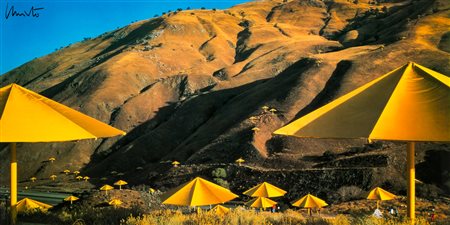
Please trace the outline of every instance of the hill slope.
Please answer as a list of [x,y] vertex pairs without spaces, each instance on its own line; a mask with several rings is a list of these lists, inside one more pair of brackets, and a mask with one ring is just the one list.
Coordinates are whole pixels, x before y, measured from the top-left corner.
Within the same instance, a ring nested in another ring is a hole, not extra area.
[[[132,177],[138,167],[144,167],[135,180],[138,184],[156,180],[152,170],[156,168],[167,168],[164,162],[176,159],[184,164],[229,163],[242,156],[251,164],[260,167],[279,169],[305,169],[316,167],[348,167],[356,164],[352,161],[318,162],[310,159],[321,156],[326,150],[342,154],[352,147],[362,147],[365,140],[302,140],[286,137],[275,137],[270,133],[288,122],[409,61],[414,61],[444,74],[450,74],[450,14],[448,1],[440,0],[396,1],[352,2],[341,0],[303,0],[281,1],[272,0],[246,3],[226,10],[190,10],[171,13],[162,17],[137,22],[94,38],[73,44],[51,54],[31,61],[0,77],[1,86],[14,82],[61,102],[127,132],[126,136],[104,140],[41,144],[19,144],[20,178],[25,180],[34,175],[43,178],[66,169],[74,170],[81,169],[95,177],[106,176],[112,171],[118,171]],[[400,176],[405,161],[398,162],[393,159],[401,159],[402,151],[376,153],[390,162],[382,165]],[[449,145],[425,144],[419,146],[419,160],[423,160],[429,150],[437,150],[448,157]],[[7,171],[8,148],[3,147],[0,153],[2,171]],[[397,144],[387,144],[387,150],[402,149]],[[274,113],[263,110],[262,105],[278,110]],[[50,164],[46,160],[53,155],[58,159]],[[430,181],[443,183],[440,177]],[[376,157],[375,163],[385,161]],[[259,131],[253,132],[252,127],[258,127]],[[447,167],[438,171],[450,171]]]

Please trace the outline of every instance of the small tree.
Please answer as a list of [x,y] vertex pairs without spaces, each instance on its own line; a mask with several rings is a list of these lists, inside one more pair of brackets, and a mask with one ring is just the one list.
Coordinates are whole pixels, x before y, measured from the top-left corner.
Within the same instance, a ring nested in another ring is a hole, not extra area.
[[226,178],[227,176],[226,170],[223,168],[217,168],[213,170],[212,173],[212,177],[217,178]]

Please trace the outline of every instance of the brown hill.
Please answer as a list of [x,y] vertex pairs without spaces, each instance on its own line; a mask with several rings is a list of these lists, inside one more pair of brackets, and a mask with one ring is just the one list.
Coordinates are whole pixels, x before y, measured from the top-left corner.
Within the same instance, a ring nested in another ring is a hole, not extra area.
[[[450,2],[443,0],[387,0],[383,1],[307,0],[277,1],[273,0],[246,3],[224,10],[190,10],[170,13],[161,17],[137,22],[94,38],[73,44],[46,56],[31,61],[0,77],[1,86],[15,82],[126,131],[128,135],[118,138],[62,143],[18,144],[19,176],[23,181],[32,176],[43,178],[65,169],[80,170],[94,177],[108,176],[111,171],[117,171],[135,179],[135,183],[159,182],[164,187],[164,174],[172,174],[164,162],[177,160],[194,168],[196,164],[229,163],[241,156],[257,168],[300,170],[327,167],[338,173],[339,168],[383,168],[378,175],[369,173],[370,181],[359,185],[367,187],[403,174],[404,163],[402,147],[397,143],[385,143],[367,153],[364,140],[312,140],[273,136],[272,132],[288,122],[409,61],[414,61],[444,74],[450,74]],[[450,157],[448,144],[419,144],[418,161],[435,174],[426,181],[444,186],[450,179],[449,164],[435,164],[443,157]],[[8,170],[8,152],[4,144],[0,154],[0,167],[3,172]],[[262,105],[277,109],[275,113],[264,111]],[[58,159],[53,163],[46,162],[51,155]],[[358,183],[350,180],[338,185]],[[388,171],[393,177],[380,176]],[[188,176],[192,171],[188,170],[181,176]],[[332,155],[325,162],[321,157]],[[258,127],[259,131],[253,132],[252,127]]]

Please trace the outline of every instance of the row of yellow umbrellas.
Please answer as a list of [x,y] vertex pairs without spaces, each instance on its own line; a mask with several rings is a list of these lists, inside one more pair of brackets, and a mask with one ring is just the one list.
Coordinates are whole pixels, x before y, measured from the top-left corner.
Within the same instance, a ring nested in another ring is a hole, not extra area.
[[[114,187],[107,184],[106,184],[101,187],[100,188],[101,191],[105,191],[107,195],[107,191],[115,189],[114,188]],[[114,183],[114,185],[119,186],[119,190],[123,189],[121,187],[124,185],[129,184],[126,181],[122,180],[118,180],[118,181]]]
[[[164,205],[165,204],[188,206],[198,206],[218,204],[222,204],[239,196],[227,189],[204,179],[198,177],[169,191],[162,197]],[[242,193],[255,198],[244,204],[253,208],[267,208],[277,204],[278,203],[268,198],[284,196],[287,192],[267,182],[264,182]],[[308,194],[303,197],[293,202],[292,205],[297,207],[308,208],[321,208],[329,205],[323,200],[310,194]],[[377,208],[378,206],[378,201],[385,200],[390,200],[396,197],[395,195],[378,187],[369,192],[367,199],[377,200]]]

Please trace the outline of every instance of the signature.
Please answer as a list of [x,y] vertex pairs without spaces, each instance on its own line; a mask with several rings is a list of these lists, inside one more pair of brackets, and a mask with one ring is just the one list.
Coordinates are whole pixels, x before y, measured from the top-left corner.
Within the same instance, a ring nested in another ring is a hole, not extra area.
[[31,10],[16,11],[15,7],[12,5],[10,8],[7,2],[6,6],[5,17],[7,20],[10,16],[13,17],[33,17],[38,18],[40,15],[38,11],[44,9],[43,7],[37,8],[36,9],[33,5],[30,9]]

